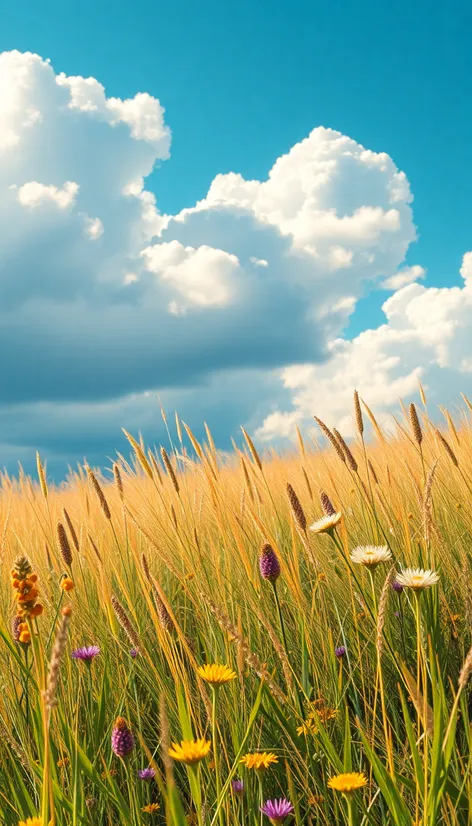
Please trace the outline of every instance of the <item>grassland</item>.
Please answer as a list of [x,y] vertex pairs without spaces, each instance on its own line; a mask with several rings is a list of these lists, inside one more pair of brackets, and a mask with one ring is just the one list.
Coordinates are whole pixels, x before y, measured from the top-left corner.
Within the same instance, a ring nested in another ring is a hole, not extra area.
[[[359,404],[352,406],[357,435],[347,446],[340,435],[314,423],[319,446],[310,434],[300,435],[293,455],[259,455],[246,433],[232,457],[218,455],[208,430],[206,443],[201,445],[178,419],[170,425],[167,449],[153,452],[130,437],[132,459],[117,458],[113,475],[84,467],[59,489],[48,484],[44,460],[38,457],[38,479],[3,477],[0,500],[1,581],[0,700],[0,821],[7,826],[85,826],[154,824],[232,826],[263,823],[330,824],[464,825],[472,823],[471,714],[470,692],[472,617],[471,537],[472,439],[468,401],[453,419],[446,411],[443,431],[432,426],[424,397],[423,408],[406,410],[388,438],[367,409]],[[403,571],[418,568],[438,573],[420,590],[398,585]],[[227,665],[227,681],[216,687],[198,670],[205,664]],[[260,811],[261,803],[285,797],[293,808],[285,818],[283,809]],[[364,551],[350,558],[357,546],[383,547],[377,566]],[[176,751],[171,744],[202,739],[193,750],[194,763],[187,747]],[[70,656],[83,646],[97,646],[97,652]],[[318,533],[309,526],[328,515]]]

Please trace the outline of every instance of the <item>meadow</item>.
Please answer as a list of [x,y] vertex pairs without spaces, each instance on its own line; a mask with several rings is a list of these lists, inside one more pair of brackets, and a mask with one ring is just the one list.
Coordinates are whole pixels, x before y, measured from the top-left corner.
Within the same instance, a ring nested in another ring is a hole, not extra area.
[[0,822],[6,826],[135,826],[139,824],[217,826],[372,824],[465,826],[472,823],[471,721],[472,621],[471,529],[472,523],[472,408],[466,397],[453,416],[444,408],[441,430],[421,389],[422,405],[405,407],[387,435],[369,408],[354,394],[352,418],[356,436],[348,441],[317,419],[307,433],[297,433],[296,447],[290,454],[259,453],[245,430],[231,455],[217,453],[209,428],[201,444],[179,417],[165,417],[169,443],[153,450],[128,433],[130,453],[102,472],[84,465],[58,488],[47,481],[47,456],[38,456],[38,477],[2,478],[0,498],[1,587],[0,592]]

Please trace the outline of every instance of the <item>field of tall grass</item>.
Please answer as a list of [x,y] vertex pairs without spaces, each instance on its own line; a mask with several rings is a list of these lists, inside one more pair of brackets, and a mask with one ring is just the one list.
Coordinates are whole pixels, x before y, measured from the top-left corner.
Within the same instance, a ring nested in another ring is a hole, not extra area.
[[245,430],[232,456],[217,454],[210,431],[201,445],[179,418],[167,418],[167,446],[153,451],[128,433],[131,459],[117,455],[115,465],[102,473],[85,465],[60,488],[48,484],[46,457],[38,456],[38,477],[3,478],[0,497],[1,602],[0,607],[0,822],[6,826],[137,826],[141,824],[216,826],[276,824],[381,824],[464,825],[472,823],[471,721],[472,623],[472,408],[467,399],[453,416],[443,409],[444,429],[435,428],[422,392],[422,406],[404,408],[388,437],[355,393],[352,413],[357,438],[349,441],[317,419],[290,455],[259,454]]

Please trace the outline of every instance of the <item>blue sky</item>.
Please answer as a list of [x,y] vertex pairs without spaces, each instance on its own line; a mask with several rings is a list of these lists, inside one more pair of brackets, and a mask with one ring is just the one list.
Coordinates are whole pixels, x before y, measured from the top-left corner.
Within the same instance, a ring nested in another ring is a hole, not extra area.
[[[159,99],[172,134],[171,158],[161,161],[156,153],[156,169],[146,180],[146,189],[154,192],[161,212],[174,215],[204,197],[216,174],[238,172],[246,179],[264,181],[273,163],[320,125],[338,131],[374,152],[386,152],[398,169],[405,171],[414,197],[413,216],[419,240],[407,244],[406,264],[419,264],[428,271],[424,286],[448,288],[464,283],[459,273],[463,255],[471,248],[469,193],[472,170],[470,143],[472,60],[470,45],[472,11],[469,4],[380,3],[260,2],[186,2],[162,3],[137,1],[128,5],[103,2],[68,4],[45,0],[40,4],[1,3],[0,51],[31,51],[50,59],[55,72],[96,78],[104,86],[108,97],[130,98],[143,91]],[[377,328],[385,319],[381,306],[392,291],[372,289],[356,294],[356,311],[337,329],[353,340],[366,328]],[[185,242],[196,248],[207,241],[189,226]],[[269,401],[272,412],[286,400],[286,385]],[[213,364],[204,381],[214,383],[218,364]],[[263,399],[251,400],[252,408],[265,414]],[[234,249],[213,240],[211,244],[234,255]],[[83,388],[77,401],[96,395]],[[306,348],[306,359],[313,358],[316,346]],[[143,388],[123,386],[123,395]],[[179,391],[185,395],[189,387],[183,380]],[[67,455],[66,432],[60,449]],[[267,374],[262,382],[272,386],[273,378]],[[246,419],[256,424],[254,416],[245,410]],[[168,239],[181,239],[171,228]],[[95,447],[101,438],[88,434]]]

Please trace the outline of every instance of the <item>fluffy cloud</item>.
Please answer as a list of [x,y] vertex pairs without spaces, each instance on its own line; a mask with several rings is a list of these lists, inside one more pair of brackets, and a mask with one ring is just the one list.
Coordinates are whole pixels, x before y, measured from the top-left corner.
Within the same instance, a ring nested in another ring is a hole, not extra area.
[[[293,423],[306,417],[313,402],[313,379],[323,398],[337,383],[381,388],[387,378],[389,399],[412,388],[423,353],[442,370],[449,369],[464,344],[458,320],[464,314],[466,285],[457,297],[447,289],[442,297],[415,283],[425,275],[420,265],[401,269],[408,247],[415,238],[408,181],[386,153],[374,153],[335,131],[319,127],[275,163],[265,180],[248,181],[236,173],[215,176],[204,199],[174,215],[160,215],[154,195],[145,189],[145,180],[156,164],[170,155],[170,133],[160,101],[143,92],[128,100],[109,98],[97,79],[59,75],[37,55],[12,52],[0,54],[0,213],[4,230],[0,239],[0,373],[3,402],[0,407],[6,454],[42,444],[63,460],[94,450],[98,458],[111,448],[101,424],[147,429],[156,412],[155,391],[163,394],[171,406],[184,405],[198,420],[219,409],[218,430],[228,433],[240,422],[261,427],[260,435],[288,436]],[[385,304],[389,323],[348,343],[339,338],[359,298],[377,286],[399,291]],[[346,409],[340,401],[326,412],[342,418]]]
[[434,404],[444,403],[470,388],[472,373],[472,328],[470,321],[472,310],[472,252],[464,256],[461,272],[464,283],[462,287],[430,288],[417,284],[411,284],[398,290],[382,305],[387,322],[376,329],[365,331],[351,341],[340,339],[332,341],[330,358],[323,364],[291,366],[281,372],[280,378],[291,399],[291,409],[284,411],[276,410],[267,416],[258,433],[263,440],[292,437],[295,424],[308,423],[314,413],[349,435],[353,432],[352,409],[352,390],[357,387],[381,420],[388,422],[400,399],[417,394],[419,380],[424,385],[430,402]]

